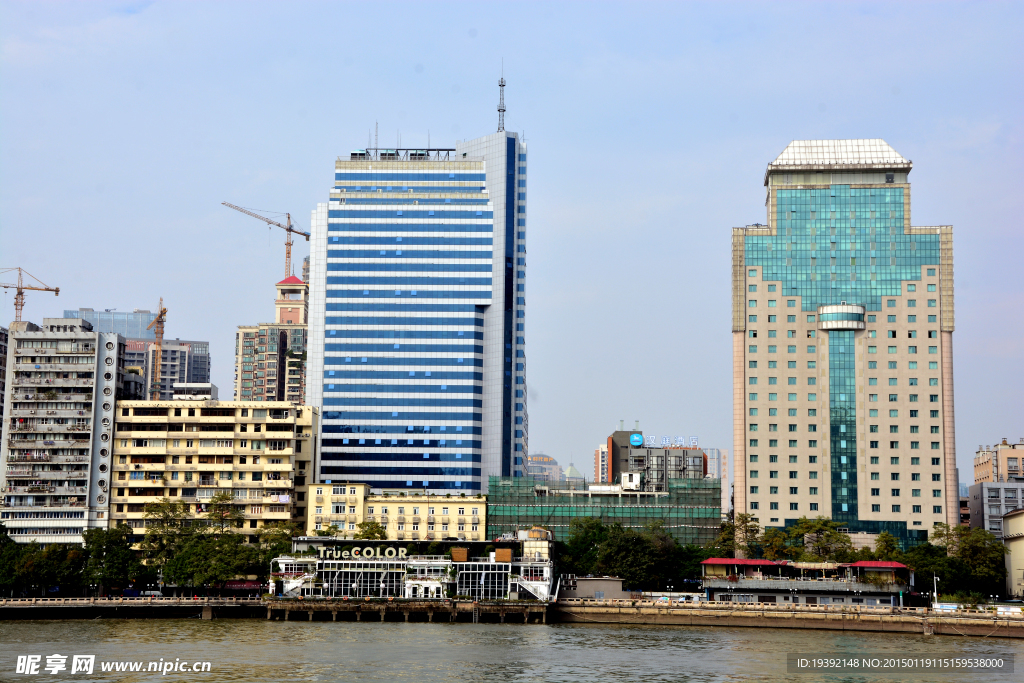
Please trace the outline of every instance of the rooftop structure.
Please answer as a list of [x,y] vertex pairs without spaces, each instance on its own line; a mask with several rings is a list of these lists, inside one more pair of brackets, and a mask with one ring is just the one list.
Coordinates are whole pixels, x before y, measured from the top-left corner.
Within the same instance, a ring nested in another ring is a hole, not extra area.
[[1001,442],[995,445],[979,446],[974,457],[974,483],[1008,481],[1014,478],[1024,477],[1024,437],[1017,443],[1010,444],[1004,437]]
[[147,340],[155,340],[155,331],[147,328],[156,319],[156,314],[146,309],[135,309],[131,312],[108,309],[97,311],[91,308],[81,308],[77,310],[65,310],[62,315],[66,319],[80,319],[89,322],[95,332],[116,333],[128,339]]

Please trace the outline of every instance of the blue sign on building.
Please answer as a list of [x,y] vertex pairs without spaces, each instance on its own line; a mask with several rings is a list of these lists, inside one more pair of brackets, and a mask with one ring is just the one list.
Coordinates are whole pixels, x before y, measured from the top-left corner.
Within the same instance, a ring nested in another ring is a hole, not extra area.
[[639,447],[643,445],[644,439],[641,434],[632,434],[630,437],[630,444],[635,447]]

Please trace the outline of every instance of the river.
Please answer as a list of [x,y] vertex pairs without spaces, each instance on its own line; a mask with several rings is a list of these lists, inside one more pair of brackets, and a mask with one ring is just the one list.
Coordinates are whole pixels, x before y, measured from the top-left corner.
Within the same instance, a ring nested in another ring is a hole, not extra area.
[[[177,681],[337,681],[426,683],[460,681],[568,682],[757,681],[982,681],[989,683],[1024,680],[1022,673],[900,673],[896,674],[788,673],[786,653],[921,656],[1010,658],[1024,654],[1024,641],[981,638],[730,628],[561,624],[533,625],[321,622],[193,619],[183,620],[0,621],[0,680]],[[210,661],[210,673],[101,673],[101,661],[160,661],[168,662]],[[42,655],[38,676],[16,674],[17,655]],[[97,655],[93,675],[71,674],[73,655]],[[44,670],[49,654],[67,655],[66,670],[53,674]]]

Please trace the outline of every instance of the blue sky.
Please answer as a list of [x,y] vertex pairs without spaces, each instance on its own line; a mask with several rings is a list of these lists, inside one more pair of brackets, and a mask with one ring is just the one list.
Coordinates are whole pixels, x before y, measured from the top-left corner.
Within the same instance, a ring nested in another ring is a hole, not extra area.
[[[327,200],[335,156],[366,145],[368,131],[379,121],[381,144],[446,146],[496,130],[497,80],[504,60],[508,129],[524,133],[530,148],[527,341],[531,447],[590,473],[593,450],[621,418],[657,435],[698,435],[703,445],[731,448],[730,227],[765,221],[763,169],[792,139],[881,137],[916,165],[911,180],[914,225],[954,225],[956,296],[955,371],[958,461],[965,482],[976,445],[1024,436],[1024,281],[1019,275],[1024,154],[1022,143],[1022,3],[619,3],[516,3],[0,2],[0,266],[23,266],[62,294],[28,293],[25,318],[59,316],[64,308],[154,308],[162,295],[168,308],[168,337],[211,340],[215,382],[231,396],[234,327],[272,318],[273,283],[283,276],[282,234],[219,205],[221,201],[291,214],[305,228],[315,204]],[[11,293],[0,302],[0,320],[14,318]]]

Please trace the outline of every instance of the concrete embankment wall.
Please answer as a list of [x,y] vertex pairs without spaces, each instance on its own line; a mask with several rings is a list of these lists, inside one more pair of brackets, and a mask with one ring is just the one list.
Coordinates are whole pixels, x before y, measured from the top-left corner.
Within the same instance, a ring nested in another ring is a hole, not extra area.
[[927,609],[867,608],[780,607],[717,603],[701,603],[690,605],[660,605],[656,603],[636,601],[606,602],[560,601],[551,616],[550,621],[585,623],[749,627],[911,633],[1024,638],[1024,616],[974,612],[939,613]]

